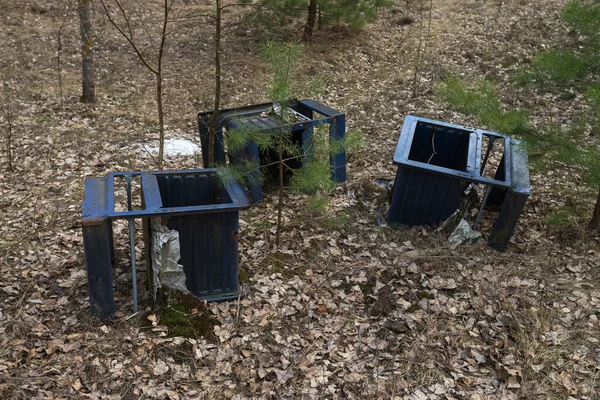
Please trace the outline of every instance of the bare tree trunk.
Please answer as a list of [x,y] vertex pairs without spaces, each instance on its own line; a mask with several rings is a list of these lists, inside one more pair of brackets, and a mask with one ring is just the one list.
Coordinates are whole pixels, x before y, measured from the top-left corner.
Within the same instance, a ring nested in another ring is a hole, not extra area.
[[310,0],[308,11],[307,23],[306,23],[303,35],[303,41],[308,42],[312,40],[316,20],[317,12],[317,0]]
[[[280,109],[279,122],[280,126],[279,137],[278,156],[279,178],[278,209],[278,214],[276,236],[276,245],[279,249],[282,227],[282,215],[284,191],[284,162],[283,157],[285,142],[284,144],[285,114],[285,109],[287,106],[288,100],[279,102]],[[284,79],[282,83],[286,88],[289,84],[289,79],[292,60],[291,52],[291,48],[288,48]]]
[[164,118],[162,96],[162,63],[167,33],[168,18],[170,9],[168,2],[168,0],[164,0],[164,18],[161,39],[157,61],[156,75],[157,87],[156,91],[157,99],[157,109],[159,121],[159,155],[158,166],[159,170],[163,170],[164,143],[165,139],[164,124]]
[[57,37],[57,70],[59,90],[59,96],[60,106],[63,107],[63,89],[61,65],[62,43],[62,31],[63,30],[59,29]]
[[418,84],[420,68],[421,60],[421,54],[423,42],[423,23],[424,25],[423,18],[423,2],[420,5],[420,14],[419,19],[420,23],[419,30],[419,38],[415,63],[413,79],[412,98],[416,98],[418,93],[418,88],[419,84]]
[[78,0],[79,8],[81,38],[82,60],[82,80],[83,92],[80,100],[84,103],[91,103],[95,102],[95,86],[94,77],[93,54],[93,34],[92,29],[90,8],[91,0]]
[[415,68],[413,78],[413,90],[412,97],[416,98],[419,93],[420,70],[428,44],[429,36],[431,32],[432,9],[433,5],[432,0],[429,0],[429,9],[427,34],[425,36],[425,41],[423,41],[423,28],[424,24],[423,19],[424,3],[421,3],[420,12],[420,18],[419,39],[417,51],[417,58],[415,62]]
[[208,152],[209,167],[213,167],[214,163],[215,149],[214,149],[217,126],[218,115],[220,107],[221,83],[221,13],[222,9],[221,4],[221,0],[216,0],[215,36],[215,40],[214,44],[215,48],[215,81],[214,106],[209,125],[209,145]]
[[[157,106],[157,110],[159,122],[159,146],[158,165],[158,169],[161,170],[163,169],[164,145],[165,138],[164,125],[163,105],[162,98],[162,73],[160,72],[156,75],[156,90]],[[160,68],[159,66],[159,72]]]
[[318,29],[321,30],[322,28],[322,21],[321,6],[318,6]]
[[588,226],[590,228],[588,229],[597,230],[600,228],[600,188],[598,194],[596,201],[592,218]]
[[12,146],[12,138],[14,127],[14,113],[12,97],[7,84],[3,71],[0,71],[3,85],[3,90],[0,94],[0,112],[7,124],[5,138],[6,154],[8,165],[8,171],[13,171]]
[[57,36],[57,73],[59,89],[59,97],[60,107],[63,107],[63,89],[61,65],[62,43],[62,31],[59,29]]
[[13,131],[12,114],[9,120],[8,118],[8,129],[6,141],[6,147],[8,163],[8,171],[12,171],[13,170],[12,155],[12,137]]
[[70,0],[65,6],[64,10],[61,10],[57,16],[60,20],[60,24],[57,31],[57,57],[56,62],[58,83],[59,89],[59,98],[60,106],[63,107],[64,99],[63,90],[62,67],[63,34],[64,30],[71,21],[71,13],[74,9],[74,4]]

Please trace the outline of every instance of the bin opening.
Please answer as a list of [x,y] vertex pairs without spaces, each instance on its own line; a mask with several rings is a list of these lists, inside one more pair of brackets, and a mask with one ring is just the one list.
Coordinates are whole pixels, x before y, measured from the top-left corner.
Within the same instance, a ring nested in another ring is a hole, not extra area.
[[445,126],[432,124],[421,121],[417,123],[408,158],[411,160],[454,170],[466,172],[467,170],[469,146],[471,131],[451,128]]
[[[141,176],[138,174],[133,174],[129,176],[114,176],[113,181],[113,211],[115,212],[124,213],[130,211],[144,209],[142,205],[142,193]],[[129,178],[129,186],[127,183],[127,178]]]
[[503,171],[498,171],[503,165],[501,164],[505,154],[505,138],[491,135],[483,133],[482,137],[481,150],[481,169],[480,173],[482,177],[503,181],[507,180]]
[[233,203],[232,199],[227,190],[223,184],[215,184],[215,179],[219,179],[213,174],[199,174],[191,172],[190,173],[166,174],[157,174],[156,176],[163,206],[161,208],[167,208],[182,207]]

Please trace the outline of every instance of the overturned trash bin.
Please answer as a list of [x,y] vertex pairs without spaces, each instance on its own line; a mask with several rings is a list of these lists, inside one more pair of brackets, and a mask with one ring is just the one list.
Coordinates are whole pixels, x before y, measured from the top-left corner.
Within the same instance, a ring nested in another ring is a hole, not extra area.
[[[82,225],[91,310],[92,314],[104,319],[113,315],[115,311],[112,272],[114,254],[112,227],[112,220],[142,218],[146,243],[148,281],[154,296],[159,285],[169,286],[182,290],[186,288],[201,299],[212,301],[231,300],[239,296],[238,268],[238,245],[239,211],[250,206],[249,200],[241,185],[218,177],[215,169],[204,169],[169,172],[126,172],[110,173],[102,178],[90,178],[86,180],[82,217]],[[136,208],[131,206],[131,190],[128,184],[128,208],[122,212],[115,207],[115,179],[140,179],[141,204]],[[133,276],[135,276],[135,251],[132,245]],[[136,308],[136,292],[134,279],[134,303]],[[161,259],[152,260],[153,256]]]
[[[285,129],[290,131],[293,143],[301,149],[304,157],[310,157],[312,150],[312,141],[314,128],[321,125],[329,125],[329,143],[344,139],[345,133],[345,114],[313,100],[295,100],[290,103],[285,113],[293,117],[285,125]],[[214,149],[214,163],[226,163],[225,143],[223,131],[229,129],[242,129],[268,133],[279,130],[281,126],[279,119],[272,111],[279,106],[271,102],[238,108],[220,110],[217,116]],[[256,143],[251,141],[241,150],[227,155],[231,164],[241,166],[252,165],[251,170],[257,171],[260,166],[265,164],[266,152],[262,151]],[[198,115],[199,132],[201,140],[204,166],[208,166],[209,142],[209,128],[213,112],[205,112]],[[334,182],[342,183],[346,181],[346,155],[344,150],[339,153],[330,156],[330,165],[331,177]],[[246,179],[252,203],[262,202],[262,187],[257,172],[250,172],[250,176]],[[287,165],[293,165],[293,160],[288,160]],[[303,163],[301,158],[297,164]]]
[[[486,187],[477,222],[485,205],[501,205],[501,210],[488,240],[488,246],[498,250],[505,250],[513,233],[530,192],[529,173],[526,152],[519,141],[496,133],[413,116],[406,116],[394,156],[394,162],[398,167],[386,222],[392,226],[434,225],[446,219],[459,207],[468,184],[479,184]],[[490,165],[490,154],[499,147],[501,155],[498,165]]]

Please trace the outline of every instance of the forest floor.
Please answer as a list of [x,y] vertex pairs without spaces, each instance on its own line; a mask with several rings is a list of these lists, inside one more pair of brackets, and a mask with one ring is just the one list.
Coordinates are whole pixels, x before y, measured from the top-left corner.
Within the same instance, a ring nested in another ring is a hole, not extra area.
[[[154,81],[98,8],[95,19],[97,104],[90,106],[80,104],[80,63],[77,11],[65,19],[63,2],[57,1],[0,1],[0,56],[2,107],[13,110],[13,171],[9,171],[5,148],[7,117],[0,117],[0,257],[0,399],[59,398],[125,399],[152,398],[278,398],[435,399],[600,398],[600,236],[584,230],[596,193],[583,185],[580,171],[558,163],[548,172],[531,171],[531,195],[506,253],[495,252],[483,244],[451,250],[433,228],[392,229],[379,223],[387,208],[386,192],[374,181],[394,178],[393,154],[404,115],[414,115],[473,126],[475,121],[454,112],[436,96],[436,86],[450,73],[471,81],[485,77],[498,83],[505,106],[530,109],[533,126],[550,120],[568,124],[584,105],[581,97],[564,98],[515,89],[510,76],[526,66],[535,52],[555,44],[568,30],[559,19],[562,0],[438,0],[429,14],[429,3],[402,2],[380,13],[379,20],[356,33],[330,28],[317,31],[314,43],[304,48],[296,80],[301,83],[319,75],[325,84],[312,98],[346,113],[348,127],[363,131],[366,147],[348,156],[348,180],[316,203],[311,197],[287,194],[281,249],[275,247],[276,195],[268,192],[264,203],[241,213],[240,252],[241,277],[250,294],[237,301],[196,307],[206,329],[178,337],[161,313],[150,310],[143,266],[138,272],[141,312],[133,316],[126,223],[115,224],[116,265],[114,271],[117,318],[105,322],[91,318],[81,228],[81,209],[85,179],[116,171],[156,169],[155,162],[142,146],[157,146]],[[184,138],[198,143],[196,113],[212,108],[212,25],[201,19],[182,18],[207,6],[192,0],[179,3],[168,44],[165,63],[167,138]],[[223,46],[224,108],[265,102],[269,71],[258,55],[260,44],[273,35],[252,24],[238,11],[228,15]],[[125,1],[126,6],[149,7],[135,12],[154,34],[160,29],[160,3]],[[64,20],[62,71],[64,103],[59,100],[56,33]],[[200,168],[199,156],[167,157],[166,169]],[[479,229],[486,238],[497,214],[486,211]],[[143,243],[138,236],[138,265],[143,265]],[[549,216],[562,215],[561,224],[549,224]],[[414,78],[418,53],[423,60]],[[301,32],[292,25],[289,39]]]

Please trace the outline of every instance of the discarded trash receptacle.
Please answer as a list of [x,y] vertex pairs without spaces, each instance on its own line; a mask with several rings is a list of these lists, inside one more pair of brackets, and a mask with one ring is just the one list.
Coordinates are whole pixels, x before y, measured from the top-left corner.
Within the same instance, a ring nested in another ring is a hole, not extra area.
[[[156,277],[162,272],[155,269],[151,254],[161,254],[159,249],[150,249],[152,232],[162,225],[166,227],[163,233],[176,232],[181,259],[167,262],[165,257],[157,264],[172,268],[167,271],[172,274],[180,265],[185,275],[185,285],[193,294],[208,301],[235,299],[239,295],[238,273],[238,238],[239,210],[249,207],[249,200],[241,185],[218,179],[214,169],[166,172],[128,172],[110,173],[102,178],[91,178],[86,180],[82,217],[83,236],[90,297],[91,312],[103,318],[109,317],[115,313],[112,280],[113,243],[112,220],[142,218],[144,222],[144,232],[147,248],[147,273]],[[115,178],[141,178],[141,206],[137,209],[115,210]],[[152,287],[156,280],[148,279]]]
[[[486,204],[502,205],[501,211],[488,240],[489,246],[499,250],[505,249],[513,233],[530,191],[527,155],[519,141],[493,132],[467,128],[461,126],[413,116],[406,116],[394,156],[394,162],[398,167],[390,206],[387,216],[388,223],[393,226],[433,225],[439,223],[451,215],[459,206],[463,198],[465,189],[469,183],[481,184],[486,187],[481,211]],[[504,146],[502,156],[493,177],[483,174],[484,169],[488,166],[490,152],[501,141]]]
[[418,225],[435,225],[451,215],[459,207],[466,185],[466,179],[475,176],[475,162],[477,139],[477,133],[457,127],[439,123],[433,124],[419,118],[407,116],[404,123],[394,158],[398,168],[388,216],[388,224],[409,226]]
[[[343,139],[345,134],[345,114],[312,100],[293,101],[289,106],[289,112],[297,116],[284,127],[291,132],[293,142],[302,149],[305,157],[310,156],[313,127],[320,125],[329,125],[329,133],[330,141]],[[224,164],[226,160],[223,130],[241,128],[251,130],[268,132],[277,131],[280,127],[279,118],[271,113],[274,106],[273,102],[238,108],[222,110],[218,113],[214,149],[214,162]],[[254,142],[250,142],[240,151],[228,154],[229,161],[233,164],[242,165],[252,164],[252,169],[256,169],[263,164],[265,156]],[[208,167],[209,137],[209,129],[212,112],[198,114],[199,129],[202,147],[204,165]],[[331,178],[336,182],[346,182],[346,158],[345,151],[330,157]],[[258,181],[256,172],[246,180],[253,204],[262,201],[262,186]]]

